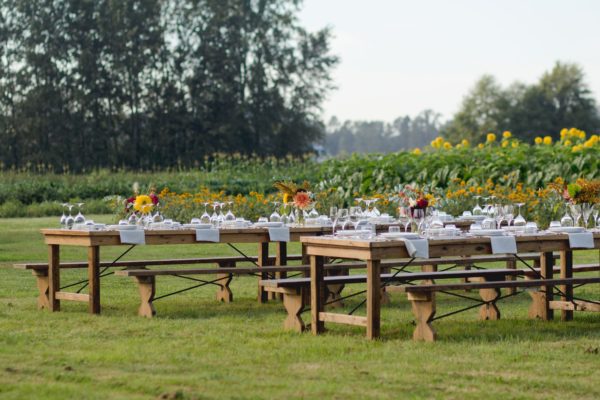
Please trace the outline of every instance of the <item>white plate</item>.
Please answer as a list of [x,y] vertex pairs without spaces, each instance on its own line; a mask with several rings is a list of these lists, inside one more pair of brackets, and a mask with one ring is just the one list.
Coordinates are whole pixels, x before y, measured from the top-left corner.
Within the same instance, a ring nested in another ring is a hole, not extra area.
[[417,239],[420,237],[417,233],[407,232],[384,232],[380,234],[381,237],[389,239]]
[[282,227],[284,223],[280,222],[262,222],[258,223],[258,222],[253,225],[256,227]]
[[551,227],[547,229],[552,232],[567,233],[578,233],[585,232],[585,228],[583,227]]
[[482,229],[478,230],[471,230],[469,233],[475,236],[500,236],[504,235],[504,232],[501,228],[500,230],[496,229]]
[[115,230],[119,231],[124,230],[137,230],[139,226],[135,225],[108,225],[106,228],[109,230]]
[[345,237],[354,236],[359,236],[361,235],[370,233],[372,231],[366,230],[340,230],[335,232],[336,237],[337,236]]
[[208,229],[212,228],[212,224],[198,223],[200,224],[184,224],[183,226],[184,228],[199,229]]
[[487,217],[484,215],[472,215],[470,216],[461,216],[457,218],[460,220],[469,220],[478,221],[482,221]]

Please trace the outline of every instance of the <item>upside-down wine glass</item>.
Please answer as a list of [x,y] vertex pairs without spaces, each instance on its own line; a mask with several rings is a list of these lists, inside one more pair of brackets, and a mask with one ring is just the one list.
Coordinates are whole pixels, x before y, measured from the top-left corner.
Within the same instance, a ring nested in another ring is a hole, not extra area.
[[63,229],[67,228],[66,219],[67,221],[67,216],[65,212],[68,203],[62,203],[62,215],[60,218],[60,227]]
[[69,211],[69,214],[66,219],[65,223],[68,229],[72,229],[74,222],[74,218],[72,215],[72,208],[75,206],[72,204],[67,204],[67,207]]
[[274,211],[272,213],[269,218],[270,222],[281,222],[281,216],[278,212],[277,209],[280,203],[276,201],[272,202],[272,203],[274,207]]
[[513,224],[516,228],[516,226],[523,227],[526,225],[526,221],[524,217],[522,216],[521,211],[521,207],[526,203],[521,203],[516,203],[516,205],[518,208],[518,216],[514,219]]
[[209,213],[207,211],[207,206],[211,203],[207,202],[204,202],[204,212],[201,216],[200,218],[200,222],[204,224],[210,224],[211,222],[211,217]]
[[569,215],[569,209],[568,205],[565,205],[565,213],[563,217],[561,218],[560,223],[562,227],[570,227],[574,226],[574,222],[573,218]]
[[228,207],[228,211],[225,216],[224,219],[224,220],[228,222],[232,222],[235,221],[235,217],[236,218],[232,211],[233,205],[233,201],[227,201]]
[[483,214],[483,210],[479,204],[479,199],[483,196],[477,195],[473,197],[476,199],[476,204],[472,211],[472,215],[481,215]]
[[82,206],[85,204],[80,202],[81,203],[77,203],[78,209],[78,213],[74,218],[74,223],[77,224],[82,224],[85,222],[85,218],[83,214],[82,213]]

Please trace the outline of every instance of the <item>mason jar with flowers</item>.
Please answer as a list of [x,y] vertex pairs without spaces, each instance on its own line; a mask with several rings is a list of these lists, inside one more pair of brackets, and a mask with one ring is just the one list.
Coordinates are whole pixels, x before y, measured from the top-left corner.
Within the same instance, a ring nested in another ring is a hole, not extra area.
[[151,213],[155,207],[159,205],[159,199],[155,192],[154,188],[151,189],[149,194],[139,194],[139,187],[134,183],[134,195],[125,200],[125,210],[127,214],[129,214],[128,220],[130,224],[142,224],[144,225],[148,223],[150,219]]

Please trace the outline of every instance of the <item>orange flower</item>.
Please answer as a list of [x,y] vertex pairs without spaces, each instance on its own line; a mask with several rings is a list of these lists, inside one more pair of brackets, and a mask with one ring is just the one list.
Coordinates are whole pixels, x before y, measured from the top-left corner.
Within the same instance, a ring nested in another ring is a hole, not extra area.
[[307,208],[311,205],[311,201],[310,196],[307,192],[300,191],[295,194],[293,200],[294,206],[298,207],[298,208],[303,210]]

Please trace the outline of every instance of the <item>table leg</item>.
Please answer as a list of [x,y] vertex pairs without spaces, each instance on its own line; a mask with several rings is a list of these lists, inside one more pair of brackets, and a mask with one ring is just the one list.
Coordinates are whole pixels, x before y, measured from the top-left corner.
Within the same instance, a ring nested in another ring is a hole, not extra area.
[[89,313],[94,314],[100,314],[101,309],[100,304],[100,265],[99,261],[100,257],[99,251],[99,246],[90,246],[88,249],[88,270],[89,292]]
[[[283,266],[287,265],[287,242],[276,242],[276,266]],[[287,278],[287,274],[284,270],[280,272],[276,272],[275,275],[276,279],[283,279]],[[276,296],[273,297],[283,301],[283,293],[272,293]]]
[[56,299],[56,292],[60,290],[60,249],[59,245],[49,245],[49,269],[48,273],[49,283],[49,310],[52,312],[56,311],[60,311],[60,300]]
[[[310,256],[310,263],[311,293],[311,329],[313,334],[316,335],[324,331],[324,322],[320,320],[320,313],[324,311],[324,288],[323,272],[324,258],[321,256]],[[379,291],[377,293],[379,296]]]
[[[573,274],[573,256],[572,251],[560,251],[560,278],[572,278]],[[564,295],[561,296],[561,300],[569,302],[573,300],[573,285],[561,285],[560,289]],[[573,310],[561,310],[561,320],[565,321],[569,321],[573,319]]]
[[367,263],[367,331],[366,335],[368,339],[378,338],[380,334],[380,305],[381,297],[380,260],[368,260]]
[[[531,292],[532,302],[529,312],[529,318],[539,318],[543,320],[553,320],[553,310],[550,309],[549,305],[553,298],[553,286],[542,286],[538,292]],[[554,261],[552,252],[540,253],[540,275],[542,279],[553,279],[553,273]]]
[[[268,266],[269,248],[269,242],[263,242],[258,244],[258,252],[257,263],[259,267]],[[266,303],[268,300],[268,292],[264,291],[262,287],[258,284],[258,301],[261,303]],[[266,273],[261,273],[261,279],[265,280],[269,278]]]

